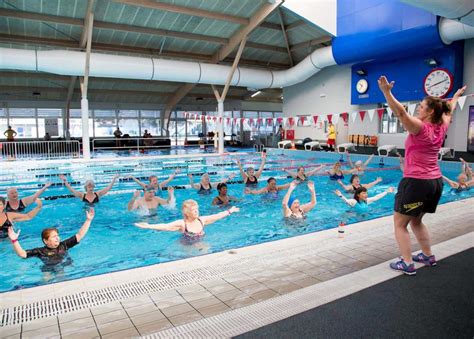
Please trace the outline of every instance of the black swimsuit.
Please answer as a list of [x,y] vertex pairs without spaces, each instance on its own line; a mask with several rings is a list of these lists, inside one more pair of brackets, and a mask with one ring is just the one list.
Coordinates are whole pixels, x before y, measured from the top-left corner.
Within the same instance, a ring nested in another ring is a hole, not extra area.
[[86,194],[83,195],[82,201],[90,205],[91,206],[99,202],[99,197],[97,193],[94,193],[95,197],[93,201],[92,202],[86,199]]
[[200,184],[200,189],[198,191],[199,194],[210,194],[212,190],[212,186],[210,184],[208,189],[204,188],[202,184]]
[[200,240],[204,235],[205,234],[204,229],[204,225],[201,219],[198,218],[198,220],[201,224],[203,229],[202,230],[201,232],[197,233],[192,232],[188,231],[186,223],[185,224],[184,233],[183,231],[183,236],[182,240],[184,241],[184,244],[191,244]]
[[[245,184],[247,186],[254,186],[258,185],[258,180],[256,176],[247,176],[247,180]],[[250,179],[253,178],[253,180]]]
[[18,208],[16,209],[12,208],[9,201],[6,202],[5,211],[8,212],[19,212],[23,211],[26,207],[21,199],[19,202]]
[[0,238],[4,238],[8,237],[8,228],[12,226],[13,226],[11,222],[8,218],[7,212],[6,214],[5,212],[6,219],[2,226],[0,228]]

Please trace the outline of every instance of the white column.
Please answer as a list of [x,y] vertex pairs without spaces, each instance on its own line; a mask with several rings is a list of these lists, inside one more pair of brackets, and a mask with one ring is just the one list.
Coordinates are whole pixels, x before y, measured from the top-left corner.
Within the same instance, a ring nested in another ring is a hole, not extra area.
[[90,146],[89,125],[89,118],[88,99],[86,98],[82,98],[81,101],[81,107],[82,127],[82,131],[83,153],[83,158],[88,160],[89,158],[90,160]]
[[224,103],[221,99],[218,102],[218,153],[223,155],[224,151],[224,137],[223,132],[224,130],[223,125],[224,127]]

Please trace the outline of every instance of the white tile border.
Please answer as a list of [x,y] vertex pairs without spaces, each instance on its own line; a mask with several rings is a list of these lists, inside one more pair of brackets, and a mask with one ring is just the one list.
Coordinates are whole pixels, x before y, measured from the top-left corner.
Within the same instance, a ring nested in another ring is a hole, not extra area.
[[[261,302],[173,328],[158,332],[144,338],[179,338],[232,337],[287,318],[352,294],[390,279],[401,274],[393,271],[388,268],[389,261],[324,282],[301,289]],[[469,233],[433,246],[433,250],[439,260],[473,247],[474,241],[474,232]]]

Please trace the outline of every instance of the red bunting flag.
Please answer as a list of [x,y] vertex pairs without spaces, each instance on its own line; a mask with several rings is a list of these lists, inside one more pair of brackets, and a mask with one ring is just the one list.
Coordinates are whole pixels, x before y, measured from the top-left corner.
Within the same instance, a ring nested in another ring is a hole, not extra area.
[[382,121],[382,117],[385,110],[384,108],[380,108],[376,110],[380,121],[381,119]]
[[331,123],[332,123],[332,114],[328,114],[327,117],[328,122]]
[[273,125],[273,118],[267,118],[267,124],[268,126]]
[[262,118],[258,118],[257,120],[257,124],[260,125],[261,125],[262,121]]
[[313,116],[314,125],[315,124],[316,124],[318,120],[318,116],[317,115]]
[[222,123],[222,117],[219,117],[219,123]]
[[278,123],[281,124],[283,120],[283,118],[282,117],[278,117],[277,120]]
[[306,117],[305,116],[301,116],[300,119],[301,124],[304,124]]
[[291,116],[290,118],[288,118],[289,125],[292,126],[293,126],[294,122],[294,120]]
[[212,118],[214,122],[216,121],[217,117],[213,116],[215,117]]
[[361,121],[363,121],[366,113],[366,111],[359,111],[359,116],[360,114]]
[[237,124],[237,118],[232,119],[234,120],[234,124]]
[[230,125],[231,118],[228,117],[227,120],[227,124]]
[[245,119],[243,118],[240,119],[241,123],[243,123]]
[[249,120],[249,124],[252,125],[253,125],[253,118],[250,118]]
[[348,116],[349,116],[347,112],[344,112],[340,114],[340,118],[341,116],[345,124],[346,123],[348,122]]

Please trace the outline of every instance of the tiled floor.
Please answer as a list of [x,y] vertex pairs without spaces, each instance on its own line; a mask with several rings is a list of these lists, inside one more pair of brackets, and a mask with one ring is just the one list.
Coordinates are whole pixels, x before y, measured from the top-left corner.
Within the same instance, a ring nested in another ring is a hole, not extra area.
[[[116,285],[124,279],[140,281],[158,274],[164,278],[171,276],[176,277],[177,272],[188,272],[194,278],[182,282],[178,288],[162,288],[131,298],[124,298],[99,306],[8,326],[0,327],[0,338],[60,337],[64,338],[127,337],[146,335],[246,306],[310,286],[378,264],[397,256],[398,252],[392,232],[391,216],[348,226],[344,238],[339,238],[335,229],[236,250],[231,254],[225,252],[149,268],[120,272],[104,276],[54,285],[54,293],[44,295],[44,299],[56,297],[61,294]],[[474,231],[474,220],[472,213],[473,199],[441,205],[437,214],[428,216],[427,221],[431,231],[433,243],[438,243]],[[38,294],[48,288],[41,287],[27,290],[2,294],[0,300],[2,309],[39,300]],[[212,267],[220,267],[211,278],[201,279],[192,272],[210,272]]]

